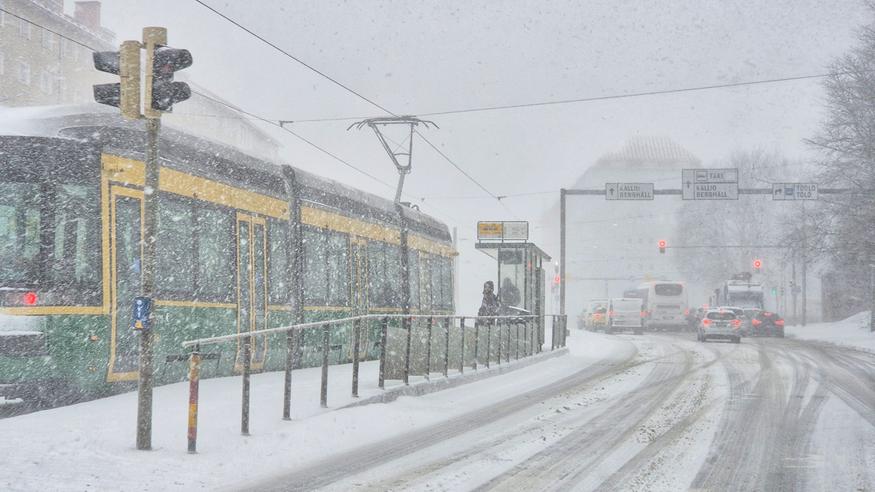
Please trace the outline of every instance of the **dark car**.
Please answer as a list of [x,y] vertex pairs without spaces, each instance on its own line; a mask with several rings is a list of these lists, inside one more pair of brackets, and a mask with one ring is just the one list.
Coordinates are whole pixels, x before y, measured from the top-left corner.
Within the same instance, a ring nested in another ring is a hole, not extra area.
[[760,311],[751,320],[750,336],[768,336],[784,338],[784,319],[777,313],[769,311]]

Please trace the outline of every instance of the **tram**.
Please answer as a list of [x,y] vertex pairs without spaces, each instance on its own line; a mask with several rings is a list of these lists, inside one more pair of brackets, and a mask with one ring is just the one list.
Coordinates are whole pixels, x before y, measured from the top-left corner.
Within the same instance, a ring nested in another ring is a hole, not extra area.
[[[410,312],[452,313],[454,252],[446,225],[413,209],[289,166],[261,160],[225,146],[166,128],[161,134],[159,186],[156,191],[157,227],[155,298],[155,376],[158,384],[184,380],[187,364],[172,362],[183,341],[361,314],[401,312],[401,254],[409,258]],[[0,396],[46,400],[107,394],[133,389],[138,376],[138,336],[130,329],[131,305],[141,286],[145,136],[140,123],[123,121],[120,116],[88,106],[54,109],[19,121],[6,117],[0,128]],[[281,370],[285,362],[286,338],[276,335],[258,338],[250,362],[255,371]],[[354,348],[348,331],[333,331],[331,345],[338,363],[349,359],[355,349],[366,359],[378,354],[378,327],[371,327]],[[241,368],[242,347],[233,342],[216,347],[213,362],[203,364],[203,377],[230,375]],[[299,344],[299,365],[315,365],[322,340],[304,333]]]

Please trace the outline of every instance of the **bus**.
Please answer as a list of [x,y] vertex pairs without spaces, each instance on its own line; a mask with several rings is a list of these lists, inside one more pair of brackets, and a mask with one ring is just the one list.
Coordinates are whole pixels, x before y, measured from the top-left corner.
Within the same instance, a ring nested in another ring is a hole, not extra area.
[[644,324],[646,330],[672,329],[685,328],[689,326],[688,320],[689,310],[686,284],[681,281],[651,281],[640,284],[636,289],[637,297],[642,299],[642,306],[644,313]]

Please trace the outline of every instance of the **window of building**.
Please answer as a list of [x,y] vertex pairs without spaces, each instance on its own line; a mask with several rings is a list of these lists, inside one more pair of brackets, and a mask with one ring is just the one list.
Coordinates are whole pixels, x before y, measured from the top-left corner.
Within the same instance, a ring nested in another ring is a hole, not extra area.
[[32,39],[32,25],[28,22],[22,19],[19,19],[19,35],[28,39]]
[[40,74],[39,83],[41,91],[49,95],[53,93],[54,83],[54,77],[49,73],[45,71],[41,71]]
[[30,85],[30,76],[31,78],[30,65],[26,62],[20,61],[18,68],[18,81],[26,85]]

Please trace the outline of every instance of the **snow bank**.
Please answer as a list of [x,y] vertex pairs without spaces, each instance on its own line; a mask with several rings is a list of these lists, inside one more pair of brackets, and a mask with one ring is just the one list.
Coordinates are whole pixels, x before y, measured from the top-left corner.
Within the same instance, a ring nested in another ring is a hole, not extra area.
[[864,311],[841,321],[812,324],[804,327],[798,326],[789,326],[785,328],[785,333],[791,337],[801,339],[825,341],[833,344],[853,347],[875,353],[875,332],[869,332],[870,312]]
[[[329,403],[335,410],[319,408],[319,367],[293,372],[293,421],[281,421],[283,376],[280,372],[256,375],[252,379],[251,436],[240,436],[240,378],[223,378],[201,381],[198,454],[186,454],[187,382],[155,388],[153,452],[135,450],[136,392],[56,409],[0,420],[0,457],[0,490],[176,490],[196,488],[243,488],[331,455],[372,443],[469,412],[553,382],[594,363],[635,355],[635,346],[616,337],[576,331],[569,338],[569,356],[554,358],[505,374],[420,397],[400,397],[396,402],[339,409],[355,400],[350,395],[351,370],[349,365],[330,367]],[[361,397],[373,396],[381,391],[376,387],[377,363],[362,363]]]

